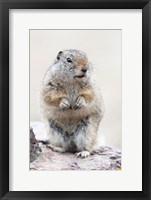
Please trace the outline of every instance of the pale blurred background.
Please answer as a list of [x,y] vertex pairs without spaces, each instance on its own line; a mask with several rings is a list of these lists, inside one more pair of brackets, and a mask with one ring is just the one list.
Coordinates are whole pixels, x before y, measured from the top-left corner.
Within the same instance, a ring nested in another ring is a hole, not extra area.
[[56,57],[59,51],[66,49],[78,49],[84,51],[87,55],[89,60],[92,64],[96,72],[97,76],[97,81],[100,87],[104,102],[105,106],[105,112],[103,120],[100,124],[98,145],[107,145],[116,147],[121,149],[122,145],[122,126],[121,93],[121,30],[30,30],[30,118],[33,128],[37,121],[41,121],[41,119],[38,98],[39,87],[45,73],[47,69],[51,64]]

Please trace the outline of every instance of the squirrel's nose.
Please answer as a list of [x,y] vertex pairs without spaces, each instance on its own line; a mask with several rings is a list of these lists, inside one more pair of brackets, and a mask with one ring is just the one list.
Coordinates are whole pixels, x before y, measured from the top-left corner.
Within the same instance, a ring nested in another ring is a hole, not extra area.
[[88,69],[85,68],[81,69],[82,72],[86,73],[87,70]]

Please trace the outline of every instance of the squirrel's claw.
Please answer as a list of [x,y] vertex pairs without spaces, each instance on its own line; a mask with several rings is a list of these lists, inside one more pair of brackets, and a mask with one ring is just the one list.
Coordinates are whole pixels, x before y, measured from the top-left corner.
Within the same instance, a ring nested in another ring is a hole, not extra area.
[[75,154],[77,158],[78,157],[85,158],[89,156],[90,154],[90,152],[86,151],[83,151],[79,152]]
[[65,108],[70,108],[70,104],[68,100],[66,98],[62,98],[59,105],[60,107],[60,108],[64,109]]
[[61,147],[56,147],[50,144],[49,144],[47,145],[46,146],[46,147],[51,149],[52,150],[56,152],[60,152],[61,153],[65,152],[65,149]]
[[78,109],[82,107],[85,107],[86,103],[84,98],[85,97],[79,96],[73,108],[74,109]]

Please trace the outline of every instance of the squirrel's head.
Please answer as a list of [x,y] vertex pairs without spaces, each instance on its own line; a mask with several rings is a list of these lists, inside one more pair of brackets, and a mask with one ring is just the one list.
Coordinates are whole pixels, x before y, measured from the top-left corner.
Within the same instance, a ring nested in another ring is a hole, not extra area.
[[68,74],[69,78],[81,79],[85,77],[88,77],[90,73],[91,67],[90,63],[88,61],[87,57],[85,53],[81,51],[72,49],[67,50],[61,51],[60,51],[57,56],[57,60],[56,61],[59,65],[60,71],[66,73],[64,74]]

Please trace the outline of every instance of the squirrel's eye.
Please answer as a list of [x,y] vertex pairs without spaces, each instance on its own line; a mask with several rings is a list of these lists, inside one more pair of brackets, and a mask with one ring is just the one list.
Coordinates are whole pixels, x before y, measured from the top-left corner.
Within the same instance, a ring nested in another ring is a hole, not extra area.
[[67,62],[71,63],[73,61],[69,58],[67,58]]

